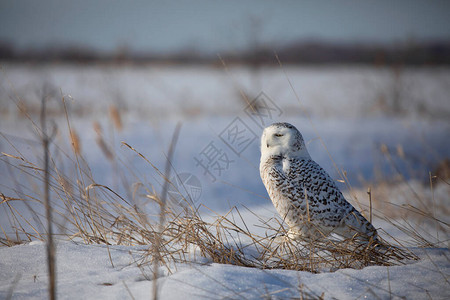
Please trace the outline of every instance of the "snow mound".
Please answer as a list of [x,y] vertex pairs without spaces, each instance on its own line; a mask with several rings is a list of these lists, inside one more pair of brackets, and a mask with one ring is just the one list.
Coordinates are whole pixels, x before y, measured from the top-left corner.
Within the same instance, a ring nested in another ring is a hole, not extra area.
[[[308,272],[280,270],[265,270],[218,264],[178,264],[176,273],[163,275],[158,281],[160,299],[177,299],[240,298],[257,299],[270,296],[275,299],[282,298],[318,297],[323,295],[325,299],[375,299],[399,298],[420,299],[427,297],[434,299],[448,299],[450,295],[449,283],[446,277],[450,272],[449,249],[420,249],[416,248],[412,249],[421,259],[406,265],[389,267],[372,266],[361,270],[345,269],[330,273],[313,274]],[[57,248],[57,291],[59,299],[125,299],[133,297],[137,299],[148,299],[152,294],[152,273],[148,267],[140,268],[136,265],[137,254],[146,247],[133,247],[77,244],[73,242],[59,242]],[[42,299],[47,297],[47,278],[45,248],[44,243],[34,242],[33,243],[0,249],[0,297],[5,298],[12,294],[12,299]]]

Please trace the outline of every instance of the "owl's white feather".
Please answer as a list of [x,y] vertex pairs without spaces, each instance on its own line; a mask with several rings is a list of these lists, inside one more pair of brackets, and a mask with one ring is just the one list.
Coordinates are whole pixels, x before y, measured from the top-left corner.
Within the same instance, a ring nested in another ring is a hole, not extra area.
[[300,236],[310,238],[320,238],[335,233],[346,238],[356,237],[360,239],[377,239],[376,229],[346,200],[335,183],[325,170],[312,160],[306,148],[302,135],[293,125],[286,123],[276,123],[264,129],[261,139],[261,150],[260,173],[262,180],[275,207],[289,227],[289,235],[295,238]]

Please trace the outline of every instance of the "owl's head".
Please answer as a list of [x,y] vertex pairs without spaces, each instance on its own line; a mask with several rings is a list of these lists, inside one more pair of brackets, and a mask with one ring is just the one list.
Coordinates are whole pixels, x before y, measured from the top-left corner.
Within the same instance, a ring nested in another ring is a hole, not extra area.
[[288,123],[274,123],[264,129],[261,139],[261,151],[262,157],[268,157],[274,155],[280,155],[289,157],[306,158],[311,158],[307,150],[301,133],[292,125]]

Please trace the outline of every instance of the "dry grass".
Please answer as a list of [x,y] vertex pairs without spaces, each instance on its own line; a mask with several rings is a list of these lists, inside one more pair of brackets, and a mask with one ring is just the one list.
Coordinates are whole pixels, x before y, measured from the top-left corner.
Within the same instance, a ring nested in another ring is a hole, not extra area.
[[[370,184],[370,205],[378,219],[381,219],[399,230],[412,241],[404,245],[410,246],[429,247],[448,247],[449,243],[448,237],[444,236],[449,230],[450,224],[450,210],[448,206],[448,196],[450,193],[450,184],[448,178],[448,166],[447,159],[443,160],[435,170],[429,172],[428,184],[422,181],[406,179],[404,174],[401,173],[398,166],[398,160],[394,160],[392,151],[386,145],[381,145],[380,152],[385,156],[386,160],[390,164],[396,175],[388,180],[383,176],[378,176],[379,178]],[[351,198],[358,203],[367,196],[366,190],[360,189],[352,189]],[[402,159],[402,164],[407,165],[411,163],[403,154],[402,147],[398,146],[396,150],[398,158]],[[415,178],[413,174],[409,174],[409,178]]]

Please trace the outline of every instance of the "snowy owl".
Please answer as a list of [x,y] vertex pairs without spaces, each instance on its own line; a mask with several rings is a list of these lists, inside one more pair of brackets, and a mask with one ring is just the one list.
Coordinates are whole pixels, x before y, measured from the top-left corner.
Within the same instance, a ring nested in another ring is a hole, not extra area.
[[294,239],[300,237],[319,239],[334,233],[346,238],[356,237],[357,240],[377,240],[377,234],[375,229],[344,197],[334,182],[325,170],[312,160],[306,148],[302,135],[293,125],[286,123],[275,123],[264,129],[261,139],[261,150],[260,175],[270,197],[276,209],[289,227],[288,236]]

